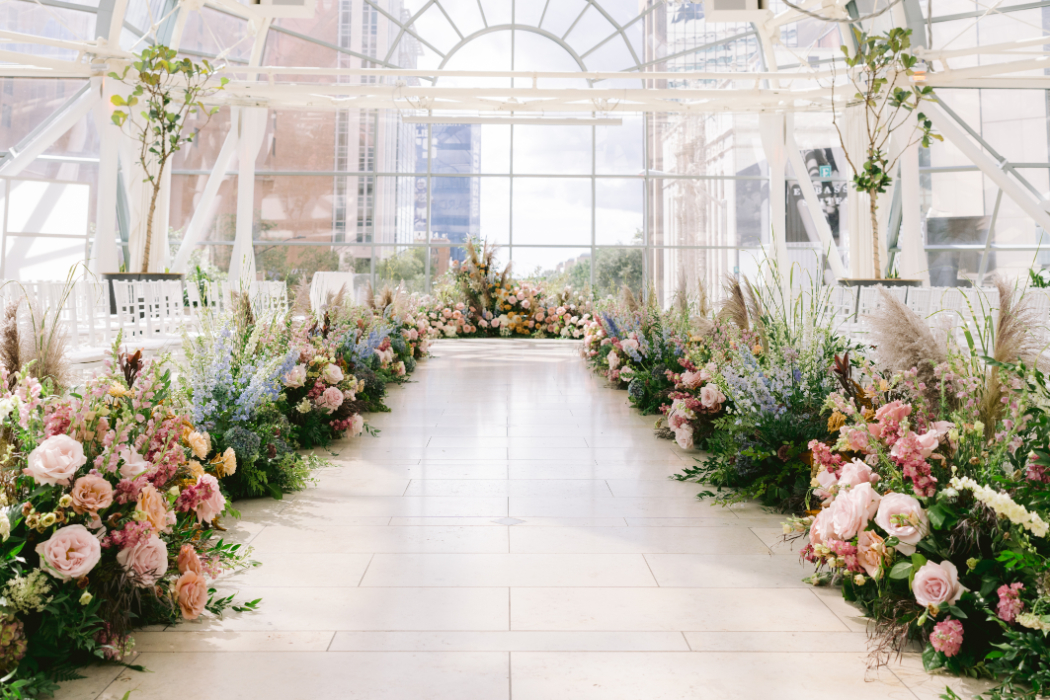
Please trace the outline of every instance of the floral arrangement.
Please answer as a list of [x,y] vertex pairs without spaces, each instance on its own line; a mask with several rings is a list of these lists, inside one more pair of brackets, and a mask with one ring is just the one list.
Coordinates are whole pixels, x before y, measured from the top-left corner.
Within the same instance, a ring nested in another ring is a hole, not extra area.
[[[144,361],[137,355],[115,355],[103,373],[89,380],[77,394],[55,395],[49,381],[42,385],[25,370],[13,375],[0,368],[0,414],[4,449],[0,458],[0,552],[0,671],[18,692],[29,696],[53,690],[55,681],[72,677],[77,666],[92,658],[121,659],[132,649],[131,625],[171,624],[209,612],[219,614],[232,604],[232,598],[217,599],[209,581],[225,570],[246,565],[249,552],[215,539],[213,525],[228,507],[217,477],[194,466],[206,440],[189,415],[180,412],[173,396],[170,372],[163,361]],[[254,608],[258,600],[233,609]]]

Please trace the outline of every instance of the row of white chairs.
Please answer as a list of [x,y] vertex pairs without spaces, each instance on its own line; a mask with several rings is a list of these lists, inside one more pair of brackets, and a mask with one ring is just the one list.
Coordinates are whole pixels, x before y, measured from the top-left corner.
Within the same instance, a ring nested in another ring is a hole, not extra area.
[[[195,333],[199,315],[203,310],[222,311],[232,304],[235,293],[243,292],[238,285],[222,282],[199,285],[194,281],[134,281],[112,280],[114,299],[110,299],[109,282],[83,278],[72,283],[46,281],[0,282],[0,295],[5,305],[16,300],[25,301],[19,307],[19,322],[28,333],[31,326],[58,324],[68,343],[67,356],[74,362],[92,362],[102,359],[120,334],[127,346],[157,352],[177,348],[184,333]],[[287,286],[282,282],[255,282],[246,291],[256,311],[268,310],[285,311],[288,307]]]

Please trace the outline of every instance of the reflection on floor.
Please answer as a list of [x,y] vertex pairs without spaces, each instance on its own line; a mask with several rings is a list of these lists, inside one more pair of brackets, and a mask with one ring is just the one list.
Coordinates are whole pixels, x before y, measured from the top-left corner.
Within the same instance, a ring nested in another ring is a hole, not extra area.
[[[381,437],[350,440],[335,447],[337,467],[320,474],[318,486],[282,501],[262,500],[237,504],[245,516],[232,533],[252,546],[262,566],[226,579],[220,587],[264,600],[259,612],[137,634],[138,662],[151,673],[98,666],[62,689],[59,698],[131,699],[434,700],[671,700],[777,698],[937,698],[947,679],[927,677],[916,657],[877,672],[866,672],[864,623],[836,592],[807,587],[796,555],[779,543],[780,518],[750,504],[728,511],[696,500],[697,486],[668,480],[693,456],[652,436],[652,420],[628,408],[625,392],[609,390],[576,355],[576,345],[553,341],[440,341],[407,386],[390,391],[391,413],[370,416]],[[953,680],[960,694],[973,686]]]

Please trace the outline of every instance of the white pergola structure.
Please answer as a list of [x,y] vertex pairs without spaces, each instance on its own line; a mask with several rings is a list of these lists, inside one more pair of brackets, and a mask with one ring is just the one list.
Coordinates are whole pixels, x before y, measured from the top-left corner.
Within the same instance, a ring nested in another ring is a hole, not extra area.
[[[221,71],[232,81],[211,100],[230,111],[229,128],[177,254],[166,266],[184,272],[191,251],[202,240],[214,199],[235,156],[238,164],[237,213],[231,278],[254,278],[253,235],[255,164],[270,109],[322,111],[352,108],[396,110],[407,123],[588,123],[633,114],[756,113],[768,168],[770,223],[768,253],[783,265],[788,259],[785,241],[785,185],[790,164],[835,278],[872,276],[870,256],[854,253],[844,265],[802,158],[794,127],[796,113],[838,113],[849,133],[854,112],[846,108],[850,94],[843,66],[830,59],[810,61],[782,44],[780,28],[807,18],[795,9],[759,12],[751,26],[764,64],[761,71],[661,71],[670,59],[698,48],[652,58],[637,55],[624,31],[636,22],[646,22],[667,0],[644,0],[639,15],[629,23],[617,23],[596,0],[582,2],[583,11],[601,12],[616,29],[604,42],[622,39],[631,50],[636,66],[624,71],[587,71],[584,54],[577,51],[562,37],[539,27],[514,22],[494,23],[472,33],[461,32],[440,0],[426,0],[415,14],[391,15],[378,0],[363,0],[399,28],[399,35],[411,36],[443,57],[438,67],[407,68],[396,66],[393,46],[384,57],[339,50],[370,65],[354,69],[263,65],[264,45],[275,18],[265,5],[246,5],[230,0],[167,0],[163,15],[152,19],[147,39],[179,50],[188,17],[206,8],[246,20],[251,48],[246,62],[227,62]],[[129,202],[133,222],[141,220],[146,194],[136,177],[123,177],[124,192],[118,193],[118,170],[133,172],[135,150],[128,137],[109,121],[109,99],[116,90],[110,71],[121,72],[133,59],[132,48],[120,46],[128,0],[99,0],[95,41],[68,41],[0,29],[1,43],[44,46],[76,52],[74,60],[61,60],[27,52],[0,50],[0,78],[86,78],[89,83],[17,145],[0,144],[0,177],[15,177],[85,115],[91,114],[101,139],[97,193],[97,220],[91,265],[99,272],[117,269],[117,194]],[[918,0],[900,0],[878,22],[911,27],[927,71],[915,79],[936,89],[1050,89],[1050,35],[956,49],[924,49],[928,29]],[[923,107],[940,133],[998,188],[997,205],[1004,195],[1045,231],[1050,231],[1050,201],[972,127],[939,100]],[[537,33],[563,46],[579,65],[579,71],[491,70],[452,70],[443,68],[454,53],[480,36],[507,29]],[[923,277],[926,267],[920,208],[920,165],[917,145],[904,152],[893,190],[882,205],[902,277]],[[442,53],[413,30],[417,18],[434,6],[442,11],[460,38],[452,50]],[[870,250],[870,232],[860,195],[851,192],[850,246],[854,252]],[[841,16],[848,7],[837,0],[805,0],[801,8]],[[978,23],[986,16],[998,14],[998,3],[957,17]],[[167,231],[167,201],[158,208],[155,230]],[[796,66],[778,67],[775,57],[786,52],[800,57]],[[132,223],[131,250],[141,245],[134,233],[143,227]],[[513,87],[485,87],[495,79],[507,79]],[[43,6],[63,6],[59,0],[31,0]],[[989,230],[983,253],[987,255],[995,246]],[[629,79],[637,86],[619,87]],[[344,82],[367,77],[368,82]]]

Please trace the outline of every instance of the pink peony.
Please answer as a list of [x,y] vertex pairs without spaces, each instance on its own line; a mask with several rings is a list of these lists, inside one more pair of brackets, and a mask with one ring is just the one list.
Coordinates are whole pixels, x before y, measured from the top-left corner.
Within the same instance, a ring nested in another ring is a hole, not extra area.
[[49,539],[37,545],[36,550],[41,560],[41,568],[60,580],[78,579],[89,573],[99,561],[101,556],[101,544],[83,525],[76,524],[63,527],[54,532]]
[[879,504],[875,519],[876,523],[891,536],[896,537],[900,542],[896,549],[907,555],[914,553],[916,545],[928,531],[928,517],[918,500],[911,496],[899,493],[889,493],[884,496]]
[[202,564],[196,551],[192,545],[188,544],[183,544],[177,558],[177,566],[181,575],[189,571],[193,571],[198,574],[203,574],[203,569]]
[[166,545],[156,534],[132,547],[124,549],[117,554],[117,560],[136,586],[145,588],[153,585],[167,573],[168,558]]
[[825,544],[828,540],[834,539],[834,534],[830,509],[823,509],[815,518],[810,527],[809,534],[810,544],[815,545]]
[[946,604],[953,605],[967,589],[959,583],[957,567],[951,562],[946,560],[938,564],[931,562],[927,562],[916,572],[912,583],[914,597],[919,604],[925,607],[939,607]]
[[60,434],[48,438],[29,454],[27,467],[22,472],[33,477],[38,484],[61,485],[68,485],[76,471],[87,462],[82,445],[68,435]]
[[329,413],[333,412],[341,406],[344,400],[343,392],[336,387],[328,387],[317,400],[317,405]]
[[89,474],[77,479],[70,493],[73,510],[77,513],[82,515],[88,513],[97,516],[98,512],[107,508],[113,503],[113,488],[107,480],[96,474]]
[[929,638],[931,644],[935,650],[941,652],[947,657],[953,657],[959,652],[963,639],[963,626],[960,621],[949,618],[935,625],[934,629]]
[[343,380],[344,376],[342,371],[336,364],[327,364],[321,374],[323,380],[327,383],[331,385],[337,384]]
[[131,447],[126,446],[118,450],[118,455],[123,462],[119,470],[122,477],[132,480],[149,469],[152,465],[147,461],[137,452]]
[[204,611],[208,598],[208,588],[206,580],[203,575],[192,570],[186,570],[175,583],[175,592],[181,612],[184,618],[190,620],[196,619]]
[[286,387],[301,387],[305,384],[307,376],[307,370],[304,364],[299,364],[294,367],[284,376],[283,381]]

